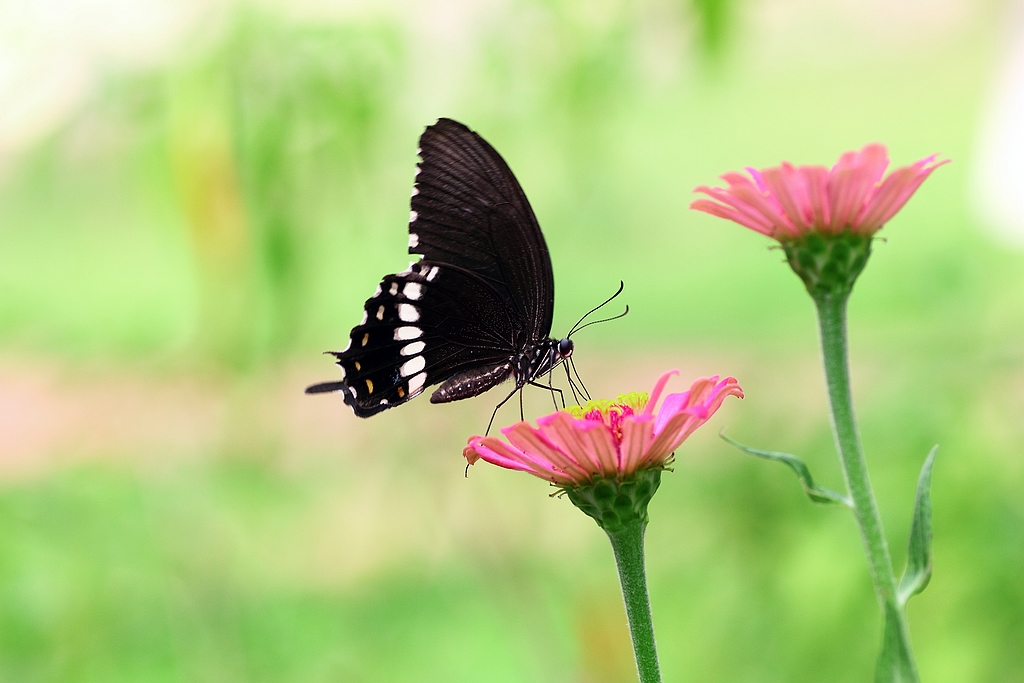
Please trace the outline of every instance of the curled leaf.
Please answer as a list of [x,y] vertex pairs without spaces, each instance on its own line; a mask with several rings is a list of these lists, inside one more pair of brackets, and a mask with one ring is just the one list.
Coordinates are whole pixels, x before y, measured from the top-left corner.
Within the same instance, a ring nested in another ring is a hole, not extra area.
[[938,446],[934,446],[926,459],[919,477],[908,547],[907,565],[898,589],[898,601],[901,606],[905,605],[911,597],[923,591],[930,580],[932,572],[932,539],[930,487],[933,466]]
[[793,454],[749,448],[734,441],[720,432],[720,437],[729,444],[746,453],[758,457],[784,463],[794,472],[808,497],[814,502],[824,504],[842,504],[852,509],[853,505],[851,499],[844,495],[816,485],[808,468],[802,460]]

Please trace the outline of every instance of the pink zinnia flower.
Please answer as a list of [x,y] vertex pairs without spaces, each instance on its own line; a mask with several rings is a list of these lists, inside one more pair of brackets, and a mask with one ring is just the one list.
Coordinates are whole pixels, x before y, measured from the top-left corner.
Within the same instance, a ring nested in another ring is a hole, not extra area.
[[539,418],[535,428],[523,420],[502,430],[509,443],[495,437],[472,436],[462,454],[471,465],[480,459],[505,468],[524,471],[563,487],[580,487],[599,479],[627,480],[639,470],[662,468],[668,463],[675,449],[693,432],[713,415],[727,396],[743,397],[743,392],[733,377],[720,380],[718,376],[696,380],[688,391],[667,396],[656,414],[655,407],[670,377],[679,371],[673,370],[663,374],[656,383],[649,398],[642,392],[619,396],[617,401],[593,401],[572,411],[561,411]]
[[931,173],[949,160],[936,161],[936,155],[929,156],[909,166],[900,167],[882,179],[889,162],[886,146],[870,143],[860,151],[844,153],[831,170],[821,166],[794,166],[786,162],[779,166],[760,170],[748,168],[750,178],[736,171],[721,176],[729,184],[728,188],[697,187],[695,191],[708,195],[711,199],[698,199],[691,203],[690,208],[731,220],[780,241],[799,238],[810,232],[837,234],[848,230],[854,234],[869,236],[878,231],[908,200]]

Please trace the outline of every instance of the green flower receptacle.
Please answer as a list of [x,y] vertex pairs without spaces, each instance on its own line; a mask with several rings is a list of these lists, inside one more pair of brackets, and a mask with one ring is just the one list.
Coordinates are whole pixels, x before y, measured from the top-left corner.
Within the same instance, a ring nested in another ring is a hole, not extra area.
[[573,504],[597,522],[599,526],[608,532],[613,533],[639,522],[645,527],[648,521],[648,504],[660,485],[662,469],[637,470],[630,479],[621,482],[613,479],[599,479],[585,486],[564,489],[566,495]]
[[810,232],[798,238],[781,241],[788,263],[804,283],[809,293],[816,298],[823,295],[845,297],[851,292],[854,283],[866,265],[871,252],[872,236],[852,233],[848,230],[837,234]]

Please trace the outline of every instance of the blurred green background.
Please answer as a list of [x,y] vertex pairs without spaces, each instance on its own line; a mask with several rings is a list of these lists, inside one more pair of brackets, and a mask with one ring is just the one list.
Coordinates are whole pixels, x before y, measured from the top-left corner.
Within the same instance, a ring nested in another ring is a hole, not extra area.
[[[683,446],[651,509],[648,548],[651,594],[665,681],[866,681],[871,677],[882,626],[851,515],[810,504],[785,468],[745,457],[716,438],[719,427],[748,445],[798,452],[827,487],[842,486],[829,431],[811,302],[768,239],[687,208],[693,188],[729,170],[791,162],[831,164],[843,151],[883,141],[899,166],[935,152],[950,158],[886,228],[850,305],[853,375],[863,439],[895,560],[902,569],[917,471],[931,445],[941,444],[934,480],[935,576],[909,609],[922,678],[928,682],[1024,681],[1024,253],[994,239],[971,210],[970,178],[981,123],[1007,48],[1010,3],[957,0],[642,0],[538,0],[343,2],[34,1],[0,6],[0,681],[609,682],[636,680],[610,549],[600,529],[539,480],[479,464],[464,478],[461,445],[484,427],[497,395],[440,407],[420,400],[361,422],[334,396],[304,397],[303,386],[339,375],[322,350],[341,348],[380,276],[405,268],[408,202],[419,132],[441,115],[478,129],[507,159],[533,203],[551,249],[557,283],[556,336],[624,280],[630,316],[578,335],[576,360],[595,395],[647,389],[664,368],[681,368],[675,391],[700,374],[734,374],[747,391]],[[541,391],[526,396],[532,416],[551,406]]]

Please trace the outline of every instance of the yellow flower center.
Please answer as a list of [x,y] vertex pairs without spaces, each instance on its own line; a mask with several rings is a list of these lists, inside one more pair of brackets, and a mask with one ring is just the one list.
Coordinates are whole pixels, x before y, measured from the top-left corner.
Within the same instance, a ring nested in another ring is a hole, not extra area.
[[622,421],[626,417],[643,411],[650,397],[647,392],[631,392],[626,394],[620,394],[615,401],[604,399],[591,400],[580,406],[572,406],[565,410],[575,418],[602,422],[611,432],[618,444],[622,438]]

